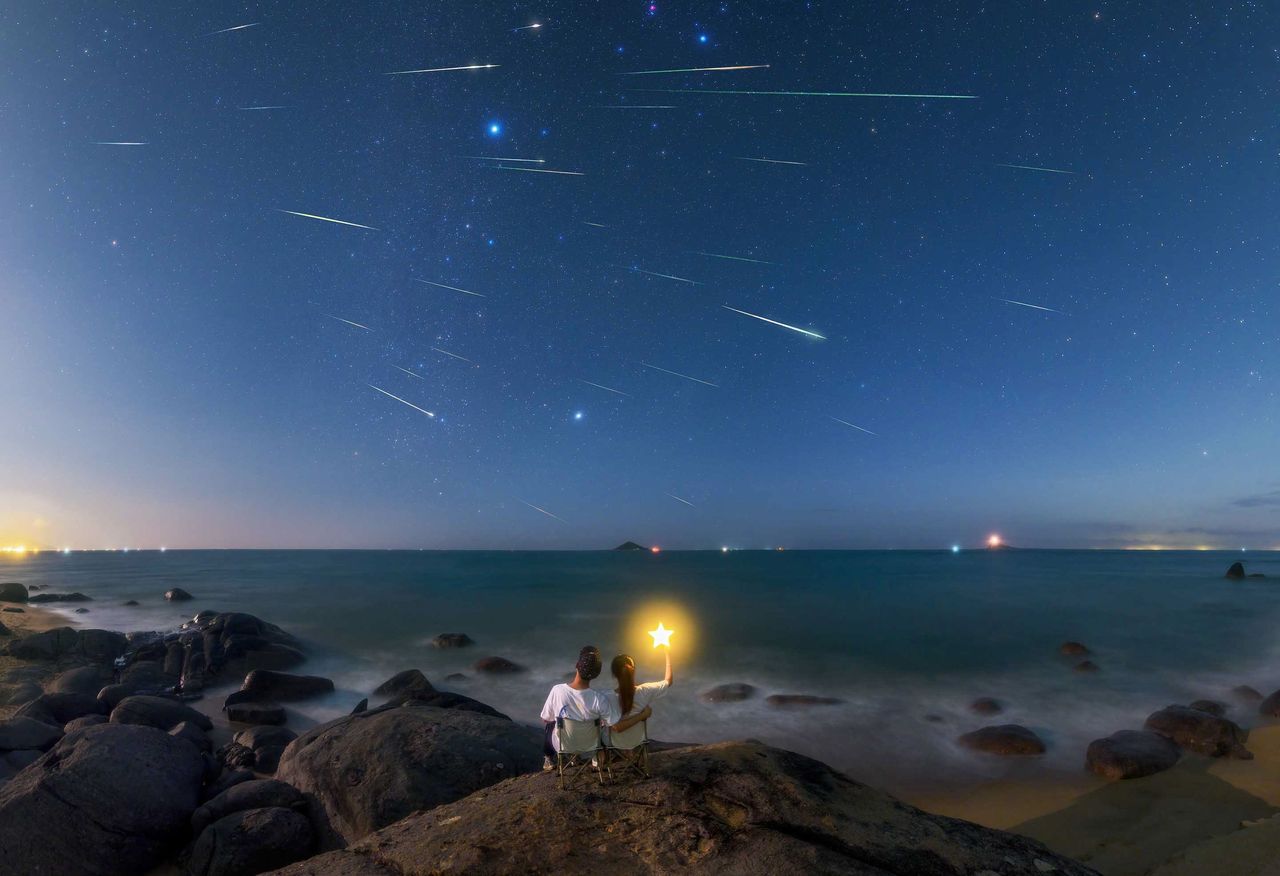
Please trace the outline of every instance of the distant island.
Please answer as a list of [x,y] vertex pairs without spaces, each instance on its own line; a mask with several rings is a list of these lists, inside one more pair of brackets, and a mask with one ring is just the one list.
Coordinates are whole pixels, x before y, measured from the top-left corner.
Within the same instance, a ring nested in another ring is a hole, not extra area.
[[627,541],[612,549],[615,551],[647,551],[648,549],[643,546],[632,541]]

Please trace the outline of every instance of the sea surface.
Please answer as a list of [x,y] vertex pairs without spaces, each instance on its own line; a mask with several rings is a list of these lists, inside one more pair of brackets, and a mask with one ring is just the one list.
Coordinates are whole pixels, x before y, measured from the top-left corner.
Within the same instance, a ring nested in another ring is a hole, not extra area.
[[[1208,697],[1232,704],[1229,715],[1247,726],[1254,710],[1230,699],[1230,688],[1247,683],[1269,695],[1280,683],[1280,553],[1047,551],[885,552],[662,552],[172,551],[44,553],[0,561],[0,578],[92,596],[88,614],[72,614],[75,605],[53,606],[81,625],[121,630],[172,629],[200,609],[248,611],[309,641],[313,655],[299,671],[333,677],[337,694],[292,708],[294,728],[343,714],[393,672],[417,666],[438,686],[482,699],[521,722],[536,723],[547,689],[571,670],[580,646],[596,643],[607,657],[626,650],[638,660],[640,680],[660,678],[662,653],[645,633],[660,621],[671,628],[676,683],[649,723],[653,738],[700,742],[751,737],[817,757],[859,779],[902,794],[999,778],[1079,774],[1088,741],[1119,729],[1140,727],[1147,714],[1167,704]],[[1046,757],[1014,763],[961,750],[954,738],[985,723],[1025,723],[1049,741]],[[724,682],[747,682],[760,690],[755,699],[733,704],[706,704],[698,693]],[[839,704],[791,710],[770,707],[763,698],[778,692],[838,697]],[[475,659],[502,655],[528,668],[516,677],[484,677],[471,670]],[[1057,649],[1066,639],[1084,642],[1101,671],[1078,674]],[[440,632],[465,632],[478,642],[472,649],[435,650],[430,639]],[[995,696],[1008,710],[995,719],[970,712],[972,699]],[[1223,572],[1236,559],[1269,578],[1225,581]],[[195,594],[191,603],[167,603],[161,594],[175,585]]]

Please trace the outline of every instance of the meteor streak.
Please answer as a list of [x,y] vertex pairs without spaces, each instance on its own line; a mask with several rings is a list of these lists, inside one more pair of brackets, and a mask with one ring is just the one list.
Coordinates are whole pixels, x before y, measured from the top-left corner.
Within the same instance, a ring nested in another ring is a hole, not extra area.
[[677,501],[687,505],[691,507],[697,507],[692,503],[687,500],[673,494],[665,494],[669,497]]
[[1075,175],[1074,171],[1041,167],[1012,164],[1002,164],[998,163],[994,166],[1000,167],[1033,171],[1047,173],[1070,175]]
[[734,308],[727,305],[722,305],[722,308],[759,320],[799,333],[818,339],[826,340],[825,336],[823,336],[815,332],[784,323],[759,315]]
[[610,387],[582,379],[578,380],[585,384],[623,396],[630,397],[630,394],[624,392]]
[[321,314],[327,317],[361,329],[367,331],[373,331],[372,329],[364,325],[327,313]]
[[665,373],[679,377],[715,388],[719,388],[716,384],[684,374],[666,369],[643,362],[639,362],[642,366]]
[[541,23],[535,23],[530,25],[514,28],[512,32],[516,32],[528,29],[537,29],[543,26]]
[[435,413],[424,409],[378,387],[372,384],[366,384],[371,388],[395,400],[427,415],[432,418],[436,417]]
[[121,146],[144,146],[149,144],[145,142],[128,141],[97,141],[94,145]]
[[499,161],[521,162],[543,164],[546,160],[540,159],[508,158],[484,156],[463,156],[475,160]]
[[376,228],[369,226],[346,221],[323,216],[288,210],[278,210],[281,212],[300,217],[353,227],[369,230],[381,230]]
[[740,160],[767,163],[801,166],[808,166],[802,162],[764,158],[758,158],[735,156],[736,160]]
[[261,23],[250,23],[226,28],[206,34],[206,36],[216,35],[245,29],[257,26]]
[[517,500],[528,507],[563,523],[568,523],[564,519],[540,507],[524,501],[525,500]]
[[431,281],[415,278],[410,278],[417,282],[467,294],[476,297],[488,297],[487,295]]
[[690,252],[707,257],[769,265],[778,265],[774,262],[744,257],[742,257],[702,251],[688,251]]
[[559,170],[519,167],[509,167],[501,165],[490,166],[490,169],[499,170],[528,172],[563,175],[585,176],[585,173]]
[[412,371],[398,366],[393,365],[393,367],[402,372],[420,380],[424,380],[426,379]]
[[437,347],[431,347],[432,350],[441,354],[472,364],[476,364],[471,360]]
[[1065,315],[1062,311],[1016,300],[1000,298],[995,298],[995,300],[1020,306],[1043,311]]
[[595,108],[616,109],[673,109],[678,107],[674,105],[640,105],[625,104],[621,105],[599,105]]
[[496,68],[501,65],[493,64],[484,64],[480,65],[471,65],[439,68],[419,69],[389,72],[383,75],[400,75],[460,71],[486,69]]
[[654,70],[624,72],[618,75],[642,75],[676,73],[707,72],[731,71],[769,68],[768,64],[760,65],[742,65],[710,67]]
[[664,93],[687,93],[778,96],[808,96],[874,98],[933,99],[950,99],[965,100],[978,99],[977,95],[935,94],[882,93],[830,92],[792,91],[762,91],[707,89],[632,89],[636,91]]
[[836,422],[860,431],[870,435],[876,436],[878,434],[855,424],[839,418],[833,417],[829,417]]
[[289,107],[282,105],[256,105],[254,106],[245,106],[237,108],[243,111],[252,111],[271,110],[284,109]]
[[648,275],[677,281],[693,285],[703,285],[701,282],[677,276],[654,272],[634,267],[615,266],[623,269]]
[[583,224],[594,227],[605,229],[609,229],[611,227],[609,226],[598,223],[584,221]]

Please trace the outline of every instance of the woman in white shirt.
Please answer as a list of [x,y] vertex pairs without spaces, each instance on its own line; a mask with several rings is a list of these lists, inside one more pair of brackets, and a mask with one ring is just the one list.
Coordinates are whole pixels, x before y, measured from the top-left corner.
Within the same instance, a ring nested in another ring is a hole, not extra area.
[[629,655],[621,654],[614,658],[611,664],[611,671],[616,680],[617,686],[615,693],[617,704],[616,714],[624,718],[650,708],[652,702],[666,694],[673,681],[673,672],[670,651],[666,649],[666,669],[663,681],[635,684],[635,660]]

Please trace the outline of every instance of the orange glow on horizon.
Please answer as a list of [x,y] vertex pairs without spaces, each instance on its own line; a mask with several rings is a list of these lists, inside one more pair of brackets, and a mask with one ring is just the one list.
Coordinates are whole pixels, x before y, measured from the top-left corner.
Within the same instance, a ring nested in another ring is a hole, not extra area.
[[661,549],[658,545],[655,545],[650,548],[651,552],[655,554],[660,553]]
[[989,547],[999,547],[1002,543],[1002,538],[997,534],[993,534],[989,536],[987,543]]

